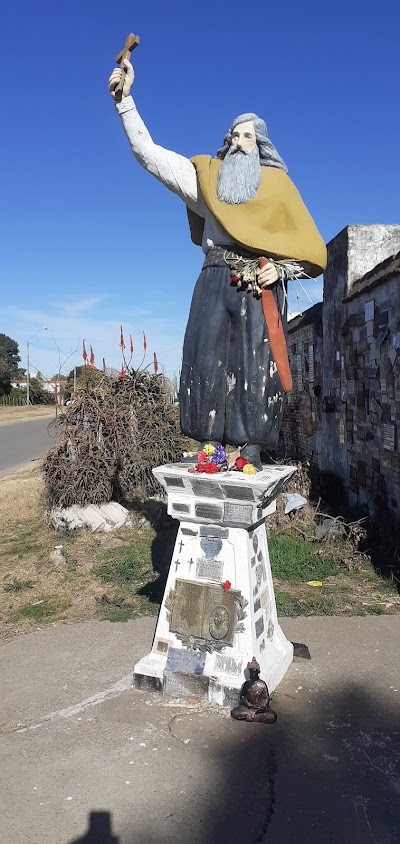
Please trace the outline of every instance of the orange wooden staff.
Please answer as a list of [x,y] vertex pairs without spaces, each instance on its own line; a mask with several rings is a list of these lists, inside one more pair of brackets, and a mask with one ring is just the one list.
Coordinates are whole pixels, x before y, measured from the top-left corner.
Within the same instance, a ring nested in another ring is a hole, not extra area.
[[[268,333],[271,350],[283,388],[287,392],[292,391],[292,380],[287,350],[287,346],[281,317],[272,291],[268,288],[263,288],[261,294],[262,306]],[[267,258],[262,257],[259,261],[260,268],[264,267],[268,262]]]

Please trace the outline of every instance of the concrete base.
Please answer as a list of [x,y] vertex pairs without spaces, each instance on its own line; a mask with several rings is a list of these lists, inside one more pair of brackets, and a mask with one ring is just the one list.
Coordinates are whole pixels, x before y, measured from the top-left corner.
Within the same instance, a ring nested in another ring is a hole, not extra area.
[[261,676],[272,693],[284,676],[293,658],[293,646],[286,639],[278,623],[264,519],[276,508],[276,497],[296,468],[285,466],[271,466],[252,476],[232,472],[206,476],[189,474],[187,466],[172,465],[158,468],[153,471],[168,492],[168,512],[181,520],[151,652],[134,666],[134,684],[136,688],[152,688],[178,698],[191,696],[221,705],[236,705],[242,683],[249,678],[247,666],[254,655],[261,666]]

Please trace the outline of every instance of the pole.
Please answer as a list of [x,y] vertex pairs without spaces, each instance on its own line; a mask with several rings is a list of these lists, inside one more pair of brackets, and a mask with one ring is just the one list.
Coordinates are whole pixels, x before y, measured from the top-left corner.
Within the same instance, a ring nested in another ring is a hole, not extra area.
[[29,368],[30,364],[29,355],[29,341],[27,341],[27,365],[26,386],[26,402],[29,407],[30,400],[29,389]]

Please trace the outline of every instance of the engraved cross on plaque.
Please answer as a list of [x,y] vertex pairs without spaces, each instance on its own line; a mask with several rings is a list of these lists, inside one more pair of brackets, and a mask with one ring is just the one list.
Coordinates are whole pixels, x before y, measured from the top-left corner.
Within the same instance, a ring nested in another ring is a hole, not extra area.
[[181,539],[179,547],[179,552],[182,553],[182,548],[184,547],[184,543]]
[[192,557],[189,561],[189,571],[191,571],[191,568],[194,563],[194,561]]
[[175,570],[177,571],[180,564],[180,560],[179,559],[175,561]]

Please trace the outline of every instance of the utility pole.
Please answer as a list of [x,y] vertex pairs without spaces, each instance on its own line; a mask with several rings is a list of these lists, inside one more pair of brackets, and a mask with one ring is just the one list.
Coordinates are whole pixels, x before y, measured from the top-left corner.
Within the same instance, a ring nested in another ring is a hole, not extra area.
[[27,348],[27,366],[26,383],[27,395],[26,399],[26,403],[29,407],[30,399],[30,360],[29,353],[30,355],[29,345],[29,341],[39,334],[43,330],[47,331],[47,327],[43,327],[28,339],[26,344]]
[[26,384],[26,403],[29,407],[30,400],[29,391],[29,369],[30,365],[29,354],[29,341],[27,341],[27,363]]

